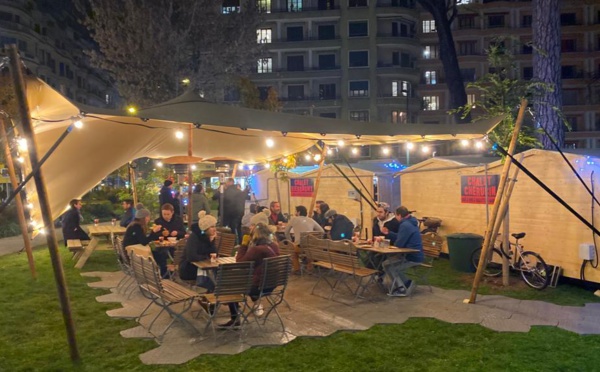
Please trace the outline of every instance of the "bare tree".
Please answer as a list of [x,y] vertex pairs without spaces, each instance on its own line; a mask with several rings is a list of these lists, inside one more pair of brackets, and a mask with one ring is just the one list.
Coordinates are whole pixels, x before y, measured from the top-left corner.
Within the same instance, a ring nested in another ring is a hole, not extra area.
[[170,99],[180,93],[180,84],[183,79],[189,79],[193,85],[207,96],[215,95],[223,86],[235,83],[238,76],[246,74],[255,66],[259,51],[256,39],[256,31],[260,18],[253,1],[245,0],[240,13],[222,14],[219,3],[212,0],[78,0],[78,8],[85,14],[84,24],[98,45],[98,49],[88,51],[92,64],[108,71],[114,79],[121,95],[128,101],[141,105],[150,105]]
[[[543,92],[541,96],[534,101],[534,110],[536,114],[536,123],[538,127],[545,128],[549,135],[557,142],[560,147],[564,146],[565,135],[562,118],[560,116],[560,110],[562,106],[561,83],[561,67],[560,63],[561,49],[560,8],[559,0],[533,0],[533,18],[532,22],[533,38],[533,43],[536,47],[533,53],[533,78],[551,87]],[[554,147],[550,138],[543,133],[540,139],[544,149],[553,149]]]
[[[435,22],[440,48],[439,51],[440,58],[444,68],[446,84],[450,94],[450,109],[455,110],[467,104],[467,97],[463,79],[460,69],[451,29],[451,25],[455,18],[458,12],[458,4],[461,0],[416,0],[420,5],[432,15]],[[471,121],[469,116],[463,118],[460,114],[454,114],[455,118],[457,122]]]

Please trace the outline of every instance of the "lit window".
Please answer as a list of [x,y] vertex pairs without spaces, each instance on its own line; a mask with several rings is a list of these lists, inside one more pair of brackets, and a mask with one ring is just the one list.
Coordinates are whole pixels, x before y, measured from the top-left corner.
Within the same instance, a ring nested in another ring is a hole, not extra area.
[[302,5],[303,1],[301,0],[287,0],[287,5],[289,13],[290,12],[298,12],[302,11],[303,3]]
[[426,111],[430,111],[439,110],[439,97],[437,96],[424,96],[423,98],[423,102],[424,110]]
[[260,13],[271,13],[271,0],[258,0],[257,3],[257,8]]
[[257,43],[260,44],[267,43],[271,43],[272,41],[272,30],[269,28],[265,28],[261,29],[257,29]]
[[369,111],[367,110],[361,110],[359,111],[351,111],[349,112],[349,116],[350,120],[355,121],[369,121]]
[[269,73],[273,72],[272,67],[272,58],[263,58],[258,60],[258,66],[257,72],[260,73]]
[[435,21],[436,20],[425,20],[422,22],[423,32],[424,33],[429,33],[436,32]]
[[402,111],[394,110],[391,113],[391,120],[392,124],[403,124],[407,123],[407,116],[406,112]]
[[425,84],[432,85],[438,84],[437,83],[437,75],[436,71],[425,71],[424,78],[425,76]]
[[473,105],[475,103],[476,99],[476,95],[474,94],[467,94],[467,104],[469,105]]
[[352,97],[368,97],[369,95],[369,81],[353,81],[349,83],[349,96]]
[[402,96],[406,97],[409,91],[409,82],[407,81],[392,81],[392,97],[397,97]]
[[434,59],[438,58],[438,46],[436,45],[427,45],[424,47],[423,54],[423,58],[426,59]]

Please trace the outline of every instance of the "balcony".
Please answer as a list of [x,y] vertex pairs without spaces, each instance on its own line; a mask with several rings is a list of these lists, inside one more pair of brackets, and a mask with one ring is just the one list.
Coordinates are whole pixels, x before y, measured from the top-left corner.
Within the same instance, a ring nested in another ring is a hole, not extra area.
[[[298,9],[294,8],[284,7],[280,8],[276,7],[272,7],[270,14],[278,14],[273,18],[281,18],[282,14],[288,14],[291,18],[320,17],[318,16],[326,17],[330,17],[334,15],[340,16],[340,9],[339,5],[334,5],[325,7],[321,6],[304,6]],[[269,14],[264,14],[268,17]]]
[[274,39],[272,43],[266,44],[268,49],[295,49],[293,48],[303,49],[315,47],[323,48],[332,47],[341,47],[341,38],[338,34],[333,38],[320,38],[317,36],[311,36],[305,37],[300,40],[289,40],[286,38],[282,38]]
[[377,68],[377,75],[390,75],[399,76],[406,75],[408,81],[408,77],[411,77],[418,73],[418,69],[413,66],[407,66],[391,64],[383,63],[378,61]]
[[378,0],[376,6],[376,7],[380,8],[391,7],[396,8],[400,8],[415,9],[416,5],[416,1],[414,0]]

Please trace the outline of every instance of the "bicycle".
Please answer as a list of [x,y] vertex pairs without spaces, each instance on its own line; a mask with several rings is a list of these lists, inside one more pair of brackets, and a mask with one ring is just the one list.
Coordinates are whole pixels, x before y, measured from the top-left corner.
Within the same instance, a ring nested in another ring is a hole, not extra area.
[[[532,288],[540,290],[546,288],[550,281],[550,272],[547,265],[540,255],[535,252],[523,250],[523,245],[519,243],[519,240],[526,236],[525,232],[510,234],[515,240],[515,242],[509,242],[509,249],[507,253],[500,242],[499,248],[495,247],[492,249],[491,258],[487,263],[484,270],[484,275],[492,277],[499,276],[502,272],[502,263],[503,257],[507,257],[509,265],[512,270],[519,271],[524,282]],[[483,248],[479,248],[472,253],[471,261],[477,269]]]

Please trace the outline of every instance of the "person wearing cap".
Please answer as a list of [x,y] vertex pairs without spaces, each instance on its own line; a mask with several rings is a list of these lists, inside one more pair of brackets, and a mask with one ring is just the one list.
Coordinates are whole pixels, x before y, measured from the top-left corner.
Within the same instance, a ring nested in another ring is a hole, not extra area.
[[[148,231],[148,224],[150,220],[150,213],[146,208],[141,208],[136,211],[134,219],[127,227],[123,240],[123,246],[125,247],[138,244],[147,245],[151,241],[150,234]],[[160,231],[162,226],[158,225],[154,225],[150,231],[152,233]]]
[[135,210],[133,206],[133,200],[131,199],[124,199],[122,202],[122,206],[124,210],[124,212],[122,216],[121,215],[120,223],[119,223],[121,227],[127,227],[129,224],[134,218],[135,214]]
[[175,200],[172,192],[172,188],[173,182],[169,179],[168,179],[164,181],[163,185],[160,190],[159,197],[159,205],[163,205],[167,203],[172,204],[170,205],[175,205],[176,201]]
[[354,227],[354,224],[345,216],[337,213],[337,210],[329,209],[324,216],[328,221],[331,226],[329,233],[331,240],[337,240],[352,239]]
[[198,223],[191,226],[191,233],[186,243],[184,256],[179,266],[179,274],[181,279],[186,280],[196,280],[196,285],[200,287],[206,288],[209,293],[214,290],[214,281],[202,271],[199,276],[199,269],[192,263],[209,259],[211,253],[217,253],[215,242],[217,233],[216,229],[217,219],[204,211],[200,211],[197,216]]
[[[236,255],[236,262],[246,262],[250,261],[254,262],[254,269],[251,288],[249,294],[250,298],[254,301],[258,300],[260,282],[263,276],[264,268],[263,259],[272,257],[279,256],[280,252],[277,243],[273,241],[272,229],[268,225],[261,222],[254,226],[251,235],[251,240],[249,244],[240,246]],[[230,328],[239,327],[241,323],[239,311],[239,303],[229,303],[230,314],[231,318],[229,322],[219,325],[220,328]],[[268,288],[263,291],[268,294],[274,288]]]
[[84,241],[89,241],[90,238],[86,232],[82,228],[80,224],[83,220],[80,211],[82,207],[82,203],[81,199],[74,199],[69,202],[70,208],[63,216],[62,219],[62,229],[65,246],[67,246],[67,240],[72,239],[78,239]]
[[[405,275],[405,270],[411,267],[416,266],[423,262],[424,258],[423,248],[421,236],[418,226],[418,221],[405,206],[401,206],[394,212],[399,223],[398,231],[395,233],[391,231],[387,232],[394,241],[394,246],[401,248],[408,248],[417,249],[418,252],[408,254],[404,257],[395,256],[388,259],[383,263],[383,268],[387,275],[392,279],[392,284],[396,286],[390,289],[388,296],[409,296],[417,285]],[[387,230],[384,226],[383,230],[385,234]]]

